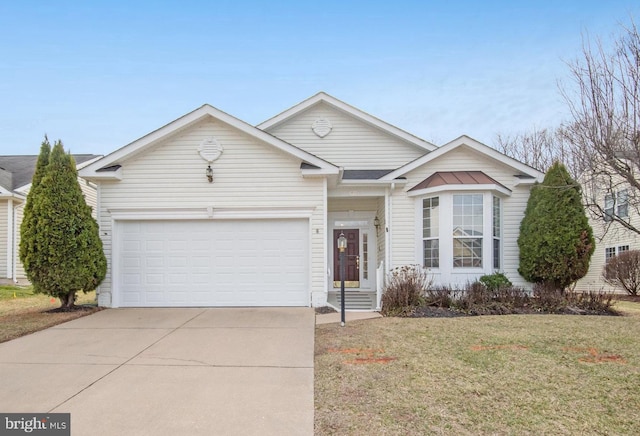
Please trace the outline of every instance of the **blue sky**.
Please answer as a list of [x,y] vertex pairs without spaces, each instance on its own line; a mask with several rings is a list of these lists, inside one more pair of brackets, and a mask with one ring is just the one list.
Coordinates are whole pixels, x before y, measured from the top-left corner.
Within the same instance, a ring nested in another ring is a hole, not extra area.
[[0,154],[37,154],[44,134],[61,141],[74,153],[106,154],[207,103],[255,125],[320,91],[324,92],[440,146],[464,133],[491,145],[497,133],[509,134],[557,124],[567,117],[566,105],[558,92],[557,82],[569,78],[566,62],[579,56],[583,32],[606,40],[633,16],[640,20],[640,6],[637,1],[607,0],[557,1],[332,1],[134,1],[0,1]]

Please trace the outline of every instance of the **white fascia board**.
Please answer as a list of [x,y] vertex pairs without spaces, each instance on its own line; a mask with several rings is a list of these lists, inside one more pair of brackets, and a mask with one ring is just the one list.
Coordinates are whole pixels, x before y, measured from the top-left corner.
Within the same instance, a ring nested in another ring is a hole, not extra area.
[[[282,151],[323,169],[336,167],[332,164],[254,127],[243,121],[206,104],[201,107],[154,131],[98,160],[83,168],[80,172],[80,176],[84,178],[96,179],[101,177],[97,171],[102,168],[117,164],[151,147],[160,141],[183,130],[207,117],[211,117],[231,126]],[[113,179],[114,177],[103,177]]]
[[368,180],[350,179],[344,180],[339,181],[341,185],[352,186],[389,186],[394,184],[402,186],[409,182],[405,179],[381,180],[382,179]]
[[109,209],[112,219],[118,221],[143,220],[192,220],[196,219],[200,220],[211,219],[265,219],[288,218],[310,218],[313,214],[313,208],[219,208],[213,206],[198,208],[142,208],[120,209]]
[[389,186],[340,186],[340,187],[328,189],[328,199],[337,198],[347,198],[370,197],[384,197],[385,193]]
[[262,130],[268,130],[284,122],[294,116],[321,102],[324,102],[338,109],[343,112],[389,134],[412,144],[424,150],[430,151],[437,150],[437,146],[390,124],[365,112],[339,100],[323,92],[319,93],[290,108],[279,114],[259,124],[257,127]]
[[301,172],[303,177],[323,177],[327,175],[335,175],[339,174],[339,169],[336,167],[332,168],[318,169],[302,169]]
[[542,180],[537,178],[528,178],[524,179],[516,177],[516,181],[513,186],[528,185],[532,185],[536,183],[537,182],[542,182]]
[[431,194],[445,192],[452,192],[489,191],[499,193],[505,196],[511,196],[512,191],[502,186],[495,184],[471,184],[459,185],[449,184],[407,192],[407,196],[412,197],[421,196]]
[[7,199],[7,200],[11,199],[16,200],[21,203],[25,201],[26,197],[22,195],[5,191],[1,192],[0,193],[0,199]]
[[470,137],[464,135],[442,146],[436,150],[405,165],[381,178],[381,179],[388,180],[400,177],[413,170],[439,157],[460,147],[466,147],[511,167],[518,171],[536,178],[542,180],[545,174],[517,160],[509,157],[486,145],[481,143]]

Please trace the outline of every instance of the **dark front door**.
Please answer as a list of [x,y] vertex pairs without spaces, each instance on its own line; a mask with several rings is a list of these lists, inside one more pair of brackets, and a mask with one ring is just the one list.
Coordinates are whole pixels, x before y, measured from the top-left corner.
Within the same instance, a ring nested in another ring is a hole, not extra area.
[[334,287],[340,287],[341,280],[340,273],[340,253],[337,246],[337,240],[342,232],[347,239],[347,247],[345,251],[345,287],[355,288],[360,287],[360,278],[359,233],[359,229],[336,229],[333,234],[334,258]]

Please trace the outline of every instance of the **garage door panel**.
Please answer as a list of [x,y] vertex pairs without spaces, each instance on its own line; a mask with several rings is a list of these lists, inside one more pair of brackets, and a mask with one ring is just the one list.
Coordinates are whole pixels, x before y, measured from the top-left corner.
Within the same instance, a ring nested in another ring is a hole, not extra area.
[[124,306],[308,306],[309,258],[309,241],[308,220],[261,220],[209,221],[161,221],[119,222],[116,227],[117,231],[119,270],[115,301]]

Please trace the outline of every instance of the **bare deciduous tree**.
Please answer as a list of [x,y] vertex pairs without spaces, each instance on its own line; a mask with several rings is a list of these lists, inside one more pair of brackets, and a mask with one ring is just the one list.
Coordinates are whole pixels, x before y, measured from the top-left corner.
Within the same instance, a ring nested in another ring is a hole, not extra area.
[[580,165],[580,160],[576,159],[570,144],[567,141],[562,128],[559,127],[555,129],[534,129],[528,132],[511,135],[497,134],[495,140],[494,146],[499,151],[541,171],[546,171],[556,161],[563,163],[574,179],[583,171]]
[[571,112],[572,118],[562,129],[563,136],[569,143],[583,171],[580,177],[584,187],[586,205],[594,217],[610,224],[616,222],[626,229],[640,234],[640,227],[627,217],[632,213],[640,214],[640,123],[640,35],[633,20],[630,25],[621,27],[622,32],[615,40],[613,47],[608,50],[599,39],[592,43],[588,38],[584,38],[582,55],[579,59],[569,64],[571,76],[576,87],[565,87],[561,90]]

